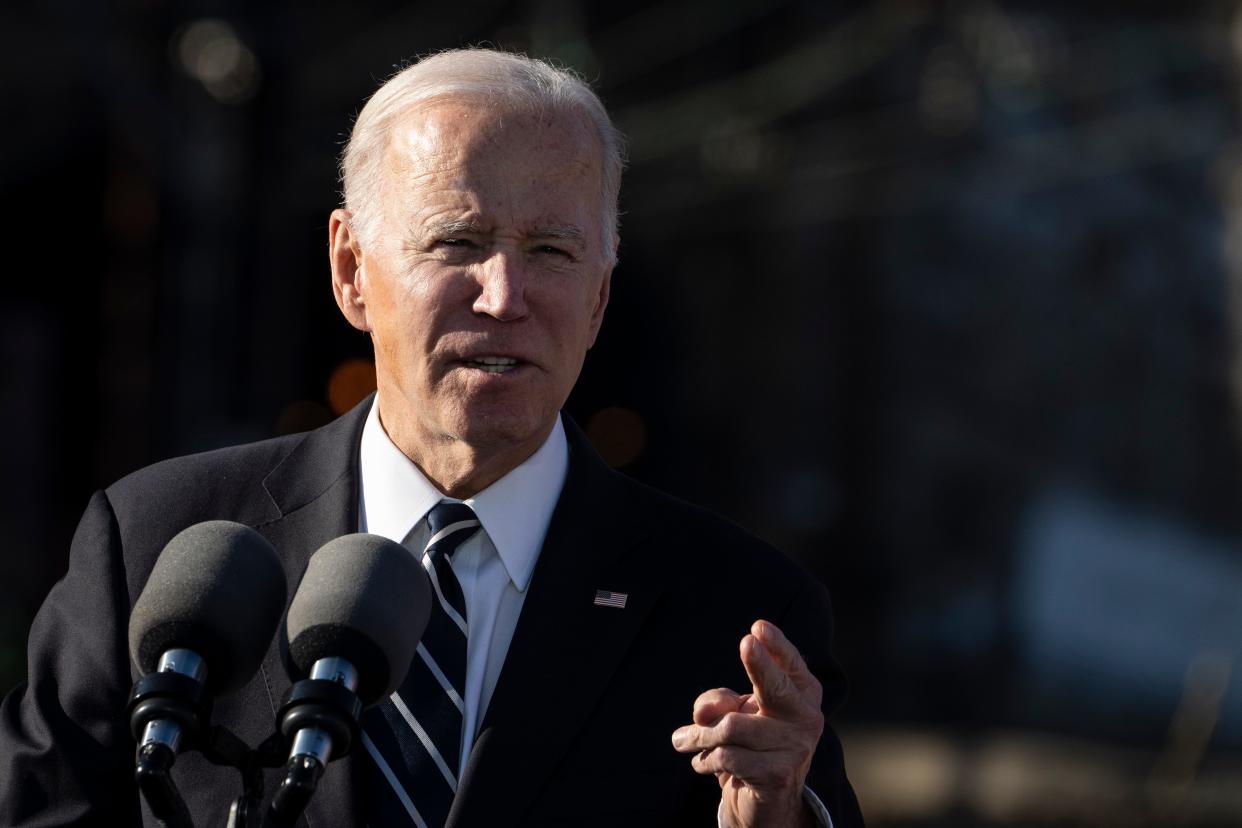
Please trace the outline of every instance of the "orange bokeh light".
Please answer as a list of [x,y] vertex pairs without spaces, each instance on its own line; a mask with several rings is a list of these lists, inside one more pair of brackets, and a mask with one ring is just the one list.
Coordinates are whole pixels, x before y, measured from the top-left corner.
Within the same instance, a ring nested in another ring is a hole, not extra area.
[[355,358],[345,360],[334,369],[329,380],[327,392],[329,405],[334,414],[340,416],[352,408],[369,394],[376,390],[377,384],[374,362],[367,359]]

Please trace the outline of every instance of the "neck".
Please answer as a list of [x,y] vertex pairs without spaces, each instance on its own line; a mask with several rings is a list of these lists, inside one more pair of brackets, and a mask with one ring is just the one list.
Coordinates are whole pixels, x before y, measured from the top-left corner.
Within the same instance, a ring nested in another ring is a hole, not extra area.
[[529,440],[495,446],[478,446],[456,437],[445,434],[423,437],[401,427],[400,421],[390,422],[380,410],[380,423],[388,437],[440,492],[449,497],[464,500],[477,494],[523,463],[542,446],[551,430],[551,424]]

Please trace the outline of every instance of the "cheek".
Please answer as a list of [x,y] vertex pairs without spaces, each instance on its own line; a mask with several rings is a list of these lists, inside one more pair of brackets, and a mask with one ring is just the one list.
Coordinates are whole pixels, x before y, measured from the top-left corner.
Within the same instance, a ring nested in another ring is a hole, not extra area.
[[373,301],[368,304],[368,320],[371,326],[371,334],[377,357],[383,357],[391,365],[406,368],[417,362],[423,338],[419,323],[425,316],[418,311],[418,301],[407,285],[388,283],[383,291],[376,291]]
[[576,303],[572,311],[573,315],[573,324],[571,328],[579,339],[579,344],[585,347],[590,347],[602,313],[604,300],[601,294],[601,285],[596,282],[576,296]]
[[388,338],[407,338],[419,321],[426,318],[425,308],[434,307],[435,297],[428,297],[427,286],[412,275],[389,275],[374,293],[377,297],[372,309],[378,331]]

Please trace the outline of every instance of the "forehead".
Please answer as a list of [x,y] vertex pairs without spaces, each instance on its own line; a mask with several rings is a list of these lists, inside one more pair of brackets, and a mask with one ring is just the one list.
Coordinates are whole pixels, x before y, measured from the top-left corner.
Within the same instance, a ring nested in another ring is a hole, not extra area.
[[471,192],[481,199],[537,198],[546,204],[558,195],[572,201],[589,195],[591,209],[598,211],[602,194],[602,162],[599,142],[586,119],[571,112],[550,112],[506,106],[490,99],[436,102],[417,106],[396,117],[386,152],[386,174],[397,192],[424,195]]

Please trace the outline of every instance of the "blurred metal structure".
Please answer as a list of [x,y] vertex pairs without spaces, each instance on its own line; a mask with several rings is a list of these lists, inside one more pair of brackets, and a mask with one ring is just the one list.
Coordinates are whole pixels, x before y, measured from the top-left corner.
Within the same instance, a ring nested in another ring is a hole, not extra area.
[[335,155],[361,102],[403,59],[470,42],[520,49],[574,66],[594,81],[632,142],[610,319],[569,406],[608,457],[642,479],[720,510],[797,555],[835,591],[840,652],[855,689],[845,715],[855,778],[874,825],[1226,825],[1238,821],[1242,719],[1237,584],[1242,546],[1238,334],[1242,330],[1239,13],[1234,3],[1098,8],[1024,2],[822,4],[806,0],[592,4],[555,0],[492,0],[427,7],[383,0],[270,4],[121,2],[110,6],[66,1],[0,12],[0,143],[13,266],[0,311],[5,487],[0,524],[9,543],[0,559],[0,685],[20,678],[25,625],[63,565],[72,525],[90,490],[157,458],[317,425],[368,389],[368,343],[336,318],[323,252],[327,213],[336,204]]

